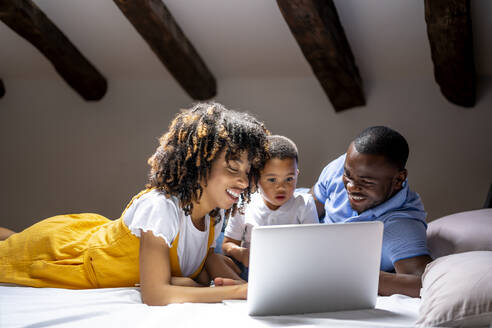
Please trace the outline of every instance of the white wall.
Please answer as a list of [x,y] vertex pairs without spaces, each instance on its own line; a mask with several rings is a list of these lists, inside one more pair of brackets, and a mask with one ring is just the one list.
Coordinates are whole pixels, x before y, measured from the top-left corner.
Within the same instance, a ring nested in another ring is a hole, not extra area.
[[[157,145],[157,139],[165,130],[178,109],[189,106],[191,101],[174,81],[136,81],[110,80],[108,93],[101,102],[86,103],[62,81],[9,80],[5,82],[7,93],[0,101],[0,152],[1,209],[0,224],[19,230],[45,217],[63,213],[96,212],[111,218],[117,218],[132,195],[139,191],[146,182],[147,170],[146,161]],[[324,165],[344,152],[350,140],[364,128],[371,125],[387,125],[401,132],[410,143],[409,175],[410,187],[421,195],[431,220],[453,212],[478,208],[482,206],[492,179],[492,81],[480,81],[479,87],[483,92],[474,108],[467,109],[452,105],[444,99],[434,81],[380,81],[366,82],[367,106],[335,113],[315,78],[285,78],[283,79],[219,80],[219,95],[217,99],[229,108],[247,110],[263,120],[273,133],[287,135],[296,142],[300,151],[300,186],[312,186]]]

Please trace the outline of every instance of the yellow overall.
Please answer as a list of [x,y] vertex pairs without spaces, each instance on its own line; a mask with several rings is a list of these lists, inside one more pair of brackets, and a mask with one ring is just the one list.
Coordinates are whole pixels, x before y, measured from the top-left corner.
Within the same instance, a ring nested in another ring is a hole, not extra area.
[[[112,221],[98,214],[88,213],[55,216],[39,222],[20,233],[14,234],[4,241],[0,241],[0,282],[17,284],[36,287],[49,287],[77,289],[133,286],[140,282],[139,275],[139,250],[140,242],[139,238],[133,235],[123,221],[124,214],[133,201],[152,189],[146,189],[132,199],[119,219]],[[169,252],[172,276],[182,276],[177,252],[179,237],[179,232],[173,242]],[[208,250],[214,239],[213,218],[210,218],[208,245]],[[189,277],[194,278],[200,273],[206,260],[206,255],[197,270]]]

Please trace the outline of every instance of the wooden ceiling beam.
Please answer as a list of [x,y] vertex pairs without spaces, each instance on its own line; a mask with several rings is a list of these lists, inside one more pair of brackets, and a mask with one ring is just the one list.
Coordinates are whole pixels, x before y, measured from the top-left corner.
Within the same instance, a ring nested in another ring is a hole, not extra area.
[[4,85],[2,79],[0,79],[0,99],[1,97],[2,99],[5,94],[5,90]]
[[425,0],[425,20],[427,24],[427,31],[430,44],[432,60],[434,64],[434,71],[435,79],[439,86],[443,95],[451,102],[458,105],[466,107],[471,107],[475,105],[476,91],[476,74],[474,61],[473,42],[470,2],[469,0]]
[[69,40],[41,10],[30,0],[2,0],[0,3],[0,19],[13,30],[28,41],[42,53],[54,66],[56,70],[67,83],[86,100],[98,100],[102,98],[106,92],[107,88],[107,81],[97,70],[78,50]]
[[336,111],[365,105],[365,99],[362,86],[362,81],[349,44],[338,16],[333,0],[276,0],[286,22],[299,45],[304,55]]
[[186,92],[195,100],[206,100],[212,98],[216,95],[217,84],[215,79],[200,56],[174,19],[170,12],[161,0],[135,0],[131,1],[123,0],[113,0],[116,4],[157,56]]

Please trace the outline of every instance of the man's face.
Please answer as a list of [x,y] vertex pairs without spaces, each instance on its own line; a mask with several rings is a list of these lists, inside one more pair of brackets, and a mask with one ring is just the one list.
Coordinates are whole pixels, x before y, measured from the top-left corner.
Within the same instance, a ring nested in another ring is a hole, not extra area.
[[395,165],[391,163],[382,155],[365,154],[357,152],[352,142],[348,148],[344,168],[343,182],[348,195],[348,197],[351,207],[360,214],[369,209],[381,204],[390,198],[403,187],[402,185],[406,178],[407,174],[406,170],[401,170]]

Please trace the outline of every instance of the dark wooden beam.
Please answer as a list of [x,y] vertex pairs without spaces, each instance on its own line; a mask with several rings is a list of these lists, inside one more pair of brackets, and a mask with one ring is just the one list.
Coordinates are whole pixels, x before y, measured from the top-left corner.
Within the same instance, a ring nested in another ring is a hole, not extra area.
[[106,92],[107,88],[107,81],[97,70],[78,50],[69,40],[41,10],[30,0],[0,0],[0,19],[8,26],[29,42],[45,55],[65,81],[86,100],[98,100],[102,98]]
[[216,81],[214,77],[191,43],[176,22],[170,12],[163,3],[162,0],[135,0],[131,1],[123,0],[114,0],[115,3],[139,33],[146,41],[153,51],[186,92],[195,100],[206,100],[212,98],[216,95]]
[[451,102],[464,107],[471,107],[475,105],[476,83],[476,77],[473,48],[470,0],[425,0],[425,18],[427,25],[427,31],[430,44],[432,58],[434,65],[435,80],[439,85],[444,96]]
[[0,98],[2,98],[5,94],[5,89],[2,79],[0,79]]
[[362,87],[362,81],[349,44],[338,16],[333,0],[276,0],[286,22],[299,45],[304,55],[336,111],[339,111],[357,106],[365,106],[365,99]]

